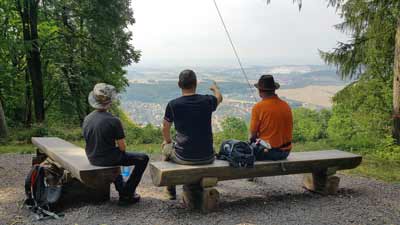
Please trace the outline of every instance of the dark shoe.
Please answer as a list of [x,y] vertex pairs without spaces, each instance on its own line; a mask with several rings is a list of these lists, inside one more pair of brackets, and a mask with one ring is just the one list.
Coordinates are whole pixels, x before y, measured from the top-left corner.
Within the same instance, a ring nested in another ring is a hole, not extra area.
[[136,203],[140,201],[140,195],[135,193],[133,196],[120,196],[119,199],[118,205],[121,206],[128,206]]
[[170,187],[166,187],[165,190],[165,196],[168,198],[166,199],[172,200],[176,200],[177,196],[176,198],[176,187],[174,186]]

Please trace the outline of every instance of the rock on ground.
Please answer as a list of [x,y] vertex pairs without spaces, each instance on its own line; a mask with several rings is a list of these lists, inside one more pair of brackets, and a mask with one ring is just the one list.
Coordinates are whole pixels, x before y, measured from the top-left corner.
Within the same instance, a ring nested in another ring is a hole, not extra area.
[[220,182],[218,188],[221,194],[220,209],[216,212],[205,214],[185,209],[178,200],[174,201],[167,200],[163,194],[163,189],[152,185],[150,176],[147,172],[138,190],[142,197],[141,203],[123,209],[117,205],[118,193],[113,189],[111,201],[101,204],[95,205],[80,203],[71,206],[64,211],[65,215],[62,219],[35,222],[29,211],[21,206],[24,198],[24,179],[30,168],[31,155],[9,154],[1,154],[0,159],[0,225],[31,224],[44,224],[48,225],[73,224],[85,225],[98,224],[201,224],[209,225],[216,224],[400,224],[400,185],[387,184],[379,181],[365,178],[341,175],[341,181],[339,193],[334,196],[323,196],[307,192],[301,186],[302,175],[298,175],[258,178],[255,183],[243,180]]

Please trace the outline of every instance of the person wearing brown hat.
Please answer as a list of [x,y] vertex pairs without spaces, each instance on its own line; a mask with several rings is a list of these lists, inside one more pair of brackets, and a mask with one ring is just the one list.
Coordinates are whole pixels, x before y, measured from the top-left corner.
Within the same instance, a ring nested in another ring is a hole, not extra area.
[[85,150],[90,163],[97,166],[130,166],[134,165],[134,170],[126,182],[123,181],[122,175],[119,175],[114,182],[116,189],[119,193],[119,205],[127,205],[139,202],[140,196],[136,193],[136,189],[148,164],[149,158],[146,154],[140,153],[126,152],[125,133],[121,121],[110,113],[108,111],[112,104],[116,99],[117,93],[114,86],[103,83],[95,84],[93,91],[89,94],[88,99],[89,103],[95,110],[85,117],[83,124],[83,134],[86,143]]
[[255,104],[252,109],[250,127],[250,142],[255,143],[253,142],[260,143],[258,142],[266,143],[264,148],[260,151],[255,152],[257,160],[279,160],[286,159],[288,156],[292,147],[292,141],[293,121],[291,109],[287,102],[279,98],[275,91],[281,87],[274,79],[272,75],[262,75],[257,83],[254,85],[258,90],[261,101]]

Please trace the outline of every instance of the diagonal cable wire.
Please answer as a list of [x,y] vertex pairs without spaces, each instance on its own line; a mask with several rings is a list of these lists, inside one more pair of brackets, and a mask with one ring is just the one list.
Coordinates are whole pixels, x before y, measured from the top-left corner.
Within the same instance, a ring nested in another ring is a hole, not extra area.
[[220,19],[225,31],[232,48],[237,60],[243,74],[246,80],[250,90],[251,94],[254,98],[255,102],[257,102],[257,99],[252,86],[249,81],[247,74],[244,69],[241,61],[237,51],[230,34],[225,23],[221,13],[217,4],[216,0],[213,0],[215,7],[218,13]]

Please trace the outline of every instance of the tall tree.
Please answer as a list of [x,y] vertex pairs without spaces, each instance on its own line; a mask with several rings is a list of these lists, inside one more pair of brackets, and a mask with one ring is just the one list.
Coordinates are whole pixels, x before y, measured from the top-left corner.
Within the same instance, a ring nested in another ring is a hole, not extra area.
[[[43,122],[45,118],[52,122],[73,123],[81,122],[86,114],[91,110],[87,102],[87,96],[95,84],[99,82],[109,83],[121,90],[128,84],[125,75],[124,67],[139,60],[140,54],[131,44],[132,34],[128,28],[134,21],[130,0],[53,0],[49,1],[33,0],[0,0],[0,93],[6,117],[12,122],[10,127],[24,123],[28,125],[32,122]],[[33,111],[35,119],[31,117]]]
[[[396,0],[326,0],[329,6],[336,7],[344,22],[336,26],[337,29],[343,32],[351,34],[352,40],[348,43],[339,43],[339,46],[332,52],[320,52],[322,57],[326,63],[337,66],[340,74],[343,78],[348,77],[366,78],[377,77],[382,78],[384,82],[392,80],[393,98],[392,112],[393,116],[392,135],[398,144],[400,144],[400,1]],[[302,0],[293,0],[293,3],[297,3],[300,10],[302,6]],[[270,4],[270,0],[266,1]]]
[[23,30],[23,37],[24,41],[27,45],[26,54],[26,58],[28,70],[32,84],[33,96],[34,107],[35,115],[36,122],[40,123],[44,121],[45,117],[44,94],[44,88],[42,71],[41,58],[39,37],[38,30],[38,24],[39,4],[40,0],[16,0],[16,6],[20,14]]

